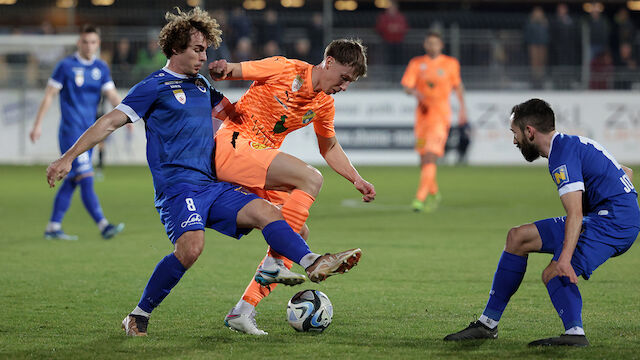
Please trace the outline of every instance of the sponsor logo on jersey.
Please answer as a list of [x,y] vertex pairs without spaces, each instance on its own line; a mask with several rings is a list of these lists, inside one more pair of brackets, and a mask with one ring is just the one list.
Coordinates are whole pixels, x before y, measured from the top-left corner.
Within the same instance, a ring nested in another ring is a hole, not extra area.
[[186,102],[186,95],[182,89],[175,89],[177,90],[173,90],[174,98],[175,96],[176,100],[182,104],[185,104]]
[[81,87],[84,83],[84,68],[73,68],[72,71],[74,72],[74,76],[75,84],[79,87]]
[[248,144],[255,150],[259,150],[268,149],[271,147],[267,147],[269,146],[256,142],[252,141]]
[[204,82],[200,79],[196,79],[194,83],[198,89],[199,90],[204,93],[206,93],[207,90]]
[[569,177],[566,165],[561,165],[552,171],[552,176],[555,182],[558,186],[561,186],[569,182]]
[[314,118],[316,114],[315,113],[313,110],[309,110],[303,115],[302,119],[302,123],[304,124],[308,124]]
[[295,79],[293,81],[291,89],[292,89],[292,92],[295,92],[299,90],[302,86],[304,82],[304,81],[301,76],[302,75],[296,75]]
[[192,213],[187,220],[181,223],[181,227],[184,228],[191,225],[203,225],[202,221],[202,217],[197,213]]
[[100,79],[102,74],[99,68],[95,67],[91,70],[91,76],[93,80],[98,80]]

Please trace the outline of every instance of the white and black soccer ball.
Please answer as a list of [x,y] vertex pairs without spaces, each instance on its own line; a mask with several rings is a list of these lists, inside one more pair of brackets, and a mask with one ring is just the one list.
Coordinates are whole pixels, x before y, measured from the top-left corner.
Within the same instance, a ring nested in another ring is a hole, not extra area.
[[296,330],[300,332],[322,332],[332,323],[333,307],[331,302],[325,294],[317,290],[305,290],[297,293],[289,300],[287,307],[287,319],[290,325]]

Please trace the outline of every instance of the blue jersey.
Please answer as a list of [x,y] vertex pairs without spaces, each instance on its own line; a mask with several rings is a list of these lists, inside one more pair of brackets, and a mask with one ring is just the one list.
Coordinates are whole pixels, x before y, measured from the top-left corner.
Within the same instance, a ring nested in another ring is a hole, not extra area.
[[156,206],[160,206],[163,200],[182,191],[193,190],[211,183],[214,179],[212,162],[214,145],[211,111],[223,99],[223,95],[215,90],[203,76],[190,77],[172,72],[166,68],[155,72],[132,88],[117,109],[123,112],[134,122],[140,119],[145,121],[147,144],[147,159],[153,177],[156,199]]
[[549,170],[558,190],[560,196],[573,191],[583,191],[583,213],[589,214],[608,207],[612,202],[622,202],[637,207],[637,193],[632,183],[623,170],[621,166],[609,152],[601,145],[593,140],[579,136],[573,136],[557,133],[552,137],[549,155]]
[[103,91],[115,88],[109,69],[105,62],[95,58],[91,60],[82,59],[77,53],[63,59],[58,64],[49,80],[48,84],[60,90],[60,103],[61,119],[59,131],[59,138],[61,142],[68,142],[72,144],[96,121],[97,108]]

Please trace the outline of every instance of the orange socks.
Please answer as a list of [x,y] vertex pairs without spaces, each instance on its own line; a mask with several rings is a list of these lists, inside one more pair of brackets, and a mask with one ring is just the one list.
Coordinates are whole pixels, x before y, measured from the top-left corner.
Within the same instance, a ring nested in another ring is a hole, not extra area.
[[[296,233],[300,233],[308,217],[310,208],[315,200],[313,196],[301,190],[296,189],[292,191],[289,198],[282,207],[282,214],[286,221]],[[252,278],[242,297],[243,300],[255,306],[275,288],[277,284],[271,284],[268,286],[261,286]],[[270,257],[283,260],[286,267],[290,270],[294,262],[269,248],[267,256]],[[258,268],[261,266],[265,259],[263,259]]]
[[[242,299],[255,307],[265,297],[269,295],[271,291],[273,291],[278,284],[274,283],[267,286],[262,286],[259,284],[252,278],[249,284],[246,288],[243,294]],[[267,255],[268,256],[281,259],[284,261],[284,265],[290,270],[292,266],[294,261],[288,259],[269,248]],[[263,259],[258,268],[263,264],[266,258]]]
[[281,211],[286,221],[296,233],[300,233],[301,230],[309,215],[309,210],[315,200],[315,198],[309,194],[301,190],[296,189],[291,192],[290,198],[283,204]]
[[428,194],[434,194],[438,192],[438,185],[436,179],[436,172],[437,168],[435,163],[429,163],[421,166],[421,172],[420,183],[416,195],[416,199],[424,202]]

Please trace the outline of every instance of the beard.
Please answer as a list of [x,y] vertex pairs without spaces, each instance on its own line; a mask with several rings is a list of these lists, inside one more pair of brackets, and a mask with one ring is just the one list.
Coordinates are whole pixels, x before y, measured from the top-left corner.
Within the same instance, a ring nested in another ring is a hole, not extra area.
[[518,148],[519,147],[522,154],[526,161],[531,162],[532,162],[537,159],[540,155],[538,150],[534,143],[530,142],[529,142],[525,139],[524,138],[523,142],[518,144]]

